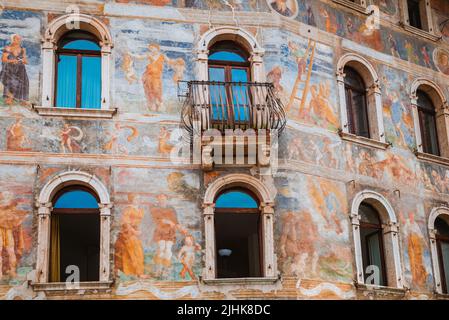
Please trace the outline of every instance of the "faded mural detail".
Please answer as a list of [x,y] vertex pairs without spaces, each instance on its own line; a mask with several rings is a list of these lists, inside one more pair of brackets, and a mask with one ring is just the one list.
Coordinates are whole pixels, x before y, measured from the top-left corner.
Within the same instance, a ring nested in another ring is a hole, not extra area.
[[33,262],[32,249],[31,245],[33,236],[32,232],[32,214],[31,216],[33,189],[32,189],[35,172],[35,167],[30,167],[26,166],[16,167],[12,165],[2,165],[0,169],[0,266],[0,284],[18,284],[25,279],[27,273],[31,271]]
[[[120,199],[117,205],[120,217],[120,229],[115,243],[116,271],[122,280],[130,279],[144,279],[148,278],[164,280],[195,280],[200,273],[201,252],[199,223],[201,218],[195,204],[189,201],[183,194],[176,191],[178,183],[185,183],[192,189],[198,188],[197,181],[192,174],[162,170],[158,173],[150,170],[136,169],[124,169],[117,171],[115,180],[121,184],[117,191],[117,195]],[[165,186],[153,185],[152,181],[161,181],[161,178]],[[183,177],[175,179],[174,174]],[[124,194],[122,190],[127,190]]]
[[340,186],[329,180],[291,173],[285,178],[280,179],[278,189],[280,194],[277,198],[281,223],[277,227],[278,246],[280,251],[280,267],[283,272],[303,278],[319,278],[334,281],[346,279],[351,279],[352,275],[351,253],[349,244],[348,221],[344,218],[347,212],[346,197]]
[[[352,284],[355,277],[352,235],[349,214],[351,180],[382,188],[384,194],[391,194],[400,187],[401,194],[392,203],[399,221],[406,284],[413,290],[432,292],[434,284],[427,229],[428,209],[449,194],[449,169],[445,166],[422,162],[415,157],[416,141],[409,93],[411,84],[416,76],[406,71],[418,65],[432,71],[449,99],[449,87],[444,81],[449,74],[449,23],[442,28],[443,42],[433,43],[382,25],[379,30],[370,30],[360,17],[330,1],[286,0],[114,0],[107,3],[112,8],[129,4],[157,12],[176,12],[178,22],[153,17],[144,18],[105,14],[114,42],[112,53],[112,105],[119,109],[113,119],[103,119],[41,116],[31,109],[31,104],[39,105],[42,82],[41,30],[46,28],[46,12],[6,9],[0,13],[0,47],[2,62],[0,78],[0,157],[0,216],[0,285],[18,289],[35,266],[35,244],[37,233],[35,198],[45,183],[56,173],[71,169],[91,171],[107,186],[114,204],[111,234],[114,274],[117,284],[112,294],[127,296],[141,291],[155,298],[186,297],[231,297],[231,294],[201,292],[197,283],[204,268],[204,229],[201,203],[205,188],[228,170],[203,172],[196,167],[176,166],[169,162],[169,155],[180,139],[178,128],[182,101],[178,97],[178,80],[196,80],[194,50],[202,33],[216,26],[213,16],[222,11],[245,11],[248,16],[262,12],[272,18],[286,21],[299,30],[300,22],[326,32],[332,40],[300,36],[291,27],[288,31],[261,23],[256,27],[241,25],[255,36],[265,50],[264,63],[267,78],[284,105],[288,120],[287,128],[280,139],[279,155],[280,170],[274,181],[278,192],[275,205],[275,246],[278,268],[285,281],[278,294],[287,288],[296,294],[292,297],[354,299],[356,294]],[[379,150],[343,141],[337,134],[340,123],[335,63],[344,51],[365,48],[364,54],[379,74],[386,139],[392,145],[386,150]],[[177,8],[208,10],[212,10],[210,23],[195,23],[184,17]],[[374,0],[389,21],[399,20],[398,2],[391,0]],[[158,286],[158,281],[174,285],[165,291]],[[232,172],[248,173],[246,169],[233,168]],[[92,167],[83,166],[77,162],[88,161]],[[394,58],[407,62],[398,66]]]

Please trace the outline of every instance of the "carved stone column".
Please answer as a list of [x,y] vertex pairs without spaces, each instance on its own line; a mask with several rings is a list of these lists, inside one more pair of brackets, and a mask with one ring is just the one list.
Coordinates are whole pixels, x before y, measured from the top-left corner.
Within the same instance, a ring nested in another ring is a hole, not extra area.
[[210,203],[208,204],[204,204],[203,207],[204,224],[205,228],[204,230],[205,234],[205,267],[203,272],[203,276],[205,280],[215,279],[216,275],[215,239],[214,220],[214,208],[215,204]]
[[264,259],[263,264],[264,272],[263,277],[276,277],[277,269],[276,256],[274,252],[274,230],[273,232],[274,224],[274,203],[261,203],[260,208],[262,216],[263,230],[263,255]]
[[109,281],[111,259],[110,258],[110,226],[111,212],[112,204],[103,204],[99,203],[100,213],[100,260],[99,267],[100,265],[99,280],[102,281]]
[[357,283],[363,284],[364,282],[364,278],[363,261],[361,245],[360,234],[360,222],[361,216],[357,213],[352,213],[349,215],[352,227],[353,238],[354,242],[355,256],[357,276]]
[[38,242],[37,247],[36,278],[36,282],[40,283],[44,283],[48,282],[49,266],[50,240],[50,229],[52,205],[51,203],[37,203],[38,215]]
[[55,56],[56,44],[48,40],[43,40],[42,51],[42,62],[43,66],[42,79],[42,98],[41,103],[43,107],[54,107],[54,100],[55,66]]

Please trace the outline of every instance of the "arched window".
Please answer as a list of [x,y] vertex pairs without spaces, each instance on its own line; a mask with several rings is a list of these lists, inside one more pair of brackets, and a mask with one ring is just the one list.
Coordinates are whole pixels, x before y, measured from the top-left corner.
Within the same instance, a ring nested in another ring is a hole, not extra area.
[[[238,43],[228,40],[216,42],[209,50],[208,69],[209,81],[217,82],[216,84],[212,83],[210,87],[211,117],[212,121],[216,121],[220,122],[228,120],[229,118],[234,119],[235,123],[245,122],[249,119],[250,93],[248,86],[250,79],[250,70],[249,55]],[[227,106],[234,106],[228,109]]]
[[377,210],[371,205],[367,203],[362,203],[359,208],[360,220],[360,238],[362,251],[363,267],[365,271],[364,276],[365,283],[367,283],[367,279],[373,272],[380,277],[377,280],[374,276],[373,280],[379,282],[375,285],[387,286],[387,279],[384,258],[383,231],[382,225]]
[[81,186],[71,186],[58,191],[53,199],[54,206],[51,216],[50,239],[50,251],[49,278],[50,282],[65,282],[69,275],[74,274],[74,270],[79,270],[79,281],[99,281],[100,257],[100,212],[98,204],[99,200],[95,194],[88,188]]
[[234,278],[261,277],[263,273],[261,263],[263,254],[260,241],[261,217],[257,198],[251,194],[248,190],[242,189],[230,189],[219,194],[215,202],[215,237],[217,264],[216,278]]
[[274,213],[274,200],[266,185],[256,178],[245,174],[229,174],[216,179],[208,186],[204,196],[203,206],[205,247],[205,267],[203,271],[203,278],[205,282],[225,282],[235,278],[250,278],[252,283],[261,283],[277,281],[277,268],[276,257],[274,253],[274,237],[273,233]]
[[73,31],[65,34],[59,41],[56,56],[56,69],[55,106],[65,108],[76,108],[97,109],[101,108],[101,50],[98,39],[93,35],[87,32],[81,31]]
[[446,164],[447,160],[442,158],[449,158],[449,132],[448,103],[444,91],[432,80],[425,78],[416,78],[411,85],[411,94],[410,94],[415,132],[416,148],[416,154],[418,158],[423,160]]
[[439,266],[441,283],[441,287],[442,293],[448,294],[449,292],[449,255],[449,218],[440,216],[435,219],[435,236],[437,248]]
[[421,134],[423,152],[435,155],[440,155],[438,139],[437,127],[436,118],[436,113],[435,108],[429,96],[422,90],[418,90],[416,93],[417,97],[417,106],[419,118],[419,122]]
[[337,84],[340,112],[341,126],[339,132],[340,136],[345,140],[363,145],[380,149],[386,149],[389,145],[386,141],[384,128],[382,110],[383,112],[381,90],[379,84],[379,78],[375,69],[364,57],[354,53],[345,53],[339,60],[337,64]]
[[34,108],[39,114],[49,116],[70,116],[83,117],[110,118],[114,115],[116,110],[112,108],[110,96],[110,70],[112,69],[111,54],[113,46],[112,37],[106,24],[97,18],[84,14],[72,13],[59,16],[49,22],[43,38],[42,51],[42,96],[41,105]]
[[367,104],[366,89],[365,83],[361,76],[354,69],[346,66],[344,69],[345,76],[344,80],[345,86],[345,93],[349,132],[358,136],[370,138],[368,114]]
[[399,288],[403,288],[403,280],[399,242],[399,236],[397,219],[393,209],[387,200],[380,194],[376,192],[368,190],[364,190],[355,195],[351,209],[351,221],[354,240],[357,284],[363,285],[385,286]]

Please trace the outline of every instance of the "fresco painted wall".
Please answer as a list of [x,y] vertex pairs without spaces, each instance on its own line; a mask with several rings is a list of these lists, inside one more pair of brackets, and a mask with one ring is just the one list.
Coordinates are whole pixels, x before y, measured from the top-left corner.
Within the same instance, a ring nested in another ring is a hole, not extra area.
[[[391,201],[400,222],[401,251],[407,285],[414,291],[432,296],[433,282],[426,222],[430,209],[448,198],[448,167],[418,161],[413,153],[416,146],[409,95],[410,86],[415,76],[408,72],[418,65],[434,76],[449,96],[445,55],[449,49],[444,41],[438,45],[414,38],[398,29],[383,26],[377,31],[367,30],[362,17],[341,9],[331,2],[297,0],[288,2],[289,11],[274,2],[262,0],[229,2],[201,0],[118,0],[108,2],[108,6],[132,4],[143,10],[165,7],[182,15],[184,9],[208,16],[205,10],[254,13],[263,12],[273,19],[286,19],[299,29],[299,21],[327,32],[330,39],[302,37],[293,30],[287,31],[272,25],[244,26],[253,33],[266,51],[264,58],[267,80],[272,82],[287,111],[288,127],[280,139],[280,170],[273,180],[277,190],[275,218],[275,246],[279,270],[284,280],[283,284],[269,289],[257,287],[252,291],[234,288],[227,292],[215,287],[206,287],[196,283],[204,265],[204,243],[201,200],[208,183],[229,172],[250,172],[245,169],[221,170],[204,173],[197,168],[172,165],[167,158],[180,137],[178,120],[182,101],[177,96],[177,81],[195,79],[195,56],[193,52],[199,38],[210,26],[185,19],[181,21],[121,16],[102,17],[110,29],[114,41],[112,83],[113,103],[120,111],[112,120],[82,119],[39,116],[31,107],[32,103],[39,104],[42,74],[40,39],[48,20],[55,16],[39,10],[4,10],[0,15],[0,49],[9,62],[3,62],[0,89],[0,213],[1,253],[0,293],[13,295],[35,265],[37,230],[35,199],[44,184],[55,174],[69,170],[81,170],[93,173],[106,185],[113,201],[112,237],[113,275],[117,281],[111,296],[166,298],[233,298],[238,297],[331,298],[353,299],[358,295],[352,284],[355,275],[352,236],[348,214],[354,193],[363,188],[376,189]],[[384,151],[343,142],[337,134],[340,120],[335,72],[336,63],[343,50],[340,42],[349,40],[350,45],[361,44],[380,77],[386,138],[393,146]],[[385,19],[396,21],[400,12],[395,1],[377,0]],[[409,61],[406,69],[396,61]]]

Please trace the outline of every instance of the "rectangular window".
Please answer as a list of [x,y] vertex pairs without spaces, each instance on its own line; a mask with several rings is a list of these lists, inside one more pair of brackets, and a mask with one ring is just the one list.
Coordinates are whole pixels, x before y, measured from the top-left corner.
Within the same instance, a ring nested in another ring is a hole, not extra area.
[[217,262],[217,278],[229,278],[258,277],[262,277],[261,259],[262,255],[259,236],[260,224],[260,215],[253,213],[243,213],[215,212],[215,219],[216,252]]
[[94,54],[81,54],[68,50],[61,50],[62,52],[57,55],[57,67],[56,87],[55,94],[56,92],[55,106],[62,108],[74,108],[97,109],[101,108],[101,56]]
[[57,67],[57,76],[56,99],[56,107],[76,108],[77,102],[77,56],[73,55],[60,55],[58,60]]
[[421,9],[420,0],[408,0],[407,2],[409,21],[409,25],[419,29],[423,29],[422,19],[421,14],[422,10]]

